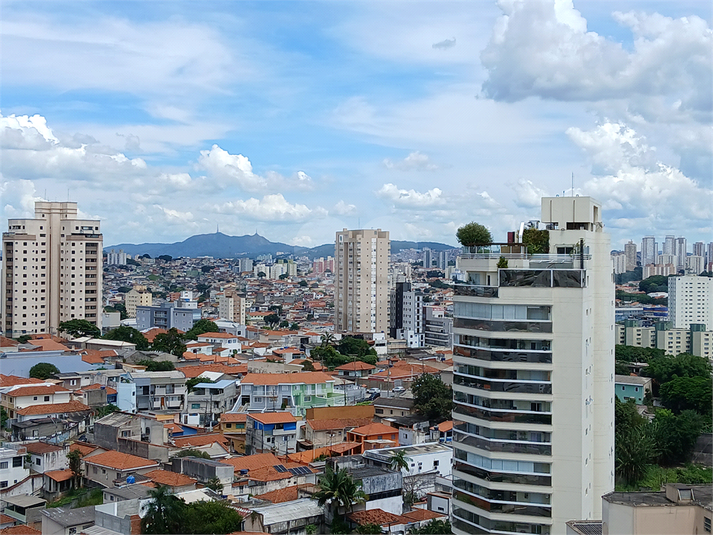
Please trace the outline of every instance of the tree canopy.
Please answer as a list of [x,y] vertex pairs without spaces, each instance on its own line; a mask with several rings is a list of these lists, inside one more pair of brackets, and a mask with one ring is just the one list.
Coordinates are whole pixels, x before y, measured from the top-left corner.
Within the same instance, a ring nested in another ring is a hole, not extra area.
[[136,329],[129,326],[123,325],[110,331],[104,335],[103,339],[122,341],[132,343],[136,345],[136,349],[140,351],[145,350],[149,348],[149,342],[141,332]]
[[59,323],[58,330],[74,337],[90,336],[95,338],[101,336],[101,331],[95,324],[83,319],[74,319]]
[[166,352],[181,357],[186,350],[186,346],[183,341],[183,338],[176,328],[172,328],[166,333],[159,333],[154,339],[152,346],[153,350]]
[[55,374],[60,373],[60,371],[54,364],[42,362],[31,367],[29,371],[29,377],[44,380],[50,377]]
[[440,378],[429,374],[422,374],[411,384],[411,390],[414,396],[414,406],[417,412],[428,418],[431,424],[436,424],[452,418],[453,401],[453,393],[451,387],[443,383]]
[[684,353],[675,356],[665,355],[654,358],[649,361],[649,366],[642,370],[643,375],[651,377],[660,384],[666,383],[676,377],[710,377],[711,371],[711,364],[708,359]]
[[471,222],[457,229],[456,235],[457,239],[461,245],[468,247],[479,245],[485,245],[489,244],[493,241],[490,231],[484,226],[475,222]]
[[664,350],[656,348],[647,348],[634,346],[620,345],[615,345],[615,357],[618,362],[637,362],[646,363],[656,357],[664,357],[665,353]]
[[668,280],[669,276],[658,275],[654,275],[643,280],[639,282],[639,290],[646,293],[663,292],[668,292]]
[[361,487],[361,482],[356,482],[345,468],[339,468],[335,471],[330,464],[327,464],[325,472],[319,483],[320,490],[312,495],[312,498],[318,500],[319,506],[327,505],[336,511],[339,507],[343,507],[347,512],[351,512],[354,505],[365,502],[368,498]]
[[529,254],[545,254],[549,252],[549,231],[545,230],[540,230],[535,227],[524,229],[523,234],[521,239],[524,244],[527,245],[527,250]]
[[161,371],[170,371],[175,370],[175,366],[172,361],[162,360],[143,359],[138,362],[138,365],[146,366],[146,371],[152,372]]
[[342,355],[362,357],[369,355],[377,356],[376,352],[365,340],[352,337],[343,337],[337,345],[337,349]]
[[713,398],[713,382],[709,374],[708,376],[686,377],[675,377],[660,386],[660,395],[663,406],[679,415],[682,411],[691,410],[710,418],[711,414],[711,401]]
[[202,319],[194,323],[191,329],[185,333],[185,339],[195,340],[202,334],[212,332],[219,332],[219,329],[216,323],[210,320],[206,319]]

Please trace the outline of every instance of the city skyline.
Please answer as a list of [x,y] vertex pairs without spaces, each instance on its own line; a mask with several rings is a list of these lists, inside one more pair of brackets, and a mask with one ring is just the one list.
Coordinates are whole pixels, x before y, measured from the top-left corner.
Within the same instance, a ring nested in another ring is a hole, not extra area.
[[87,218],[104,220],[105,243],[175,241],[219,228],[231,236],[258,232],[275,240],[308,247],[330,242],[338,228],[387,228],[395,240],[452,242],[457,227],[474,219],[490,227],[496,240],[537,216],[541,195],[590,195],[602,203],[613,248],[620,248],[634,236],[684,234],[690,242],[711,241],[711,4],[704,2],[632,2],[610,2],[396,3],[227,3],[208,7],[191,3],[81,3],[82,9],[68,9],[60,3],[8,3],[3,10],[2,46],[14,53],[3,55],[3,127],[3,218],[31,217],[35,200],[77,201]]

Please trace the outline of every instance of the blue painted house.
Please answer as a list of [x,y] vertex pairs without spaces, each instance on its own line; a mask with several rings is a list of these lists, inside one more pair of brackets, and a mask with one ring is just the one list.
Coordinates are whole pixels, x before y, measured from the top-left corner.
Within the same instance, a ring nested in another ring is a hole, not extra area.
[[271,452],[281,455],[296,452],[297,440],[297,421],[291,412],[283,411],[279,412],[253,413],[247,415],[246,424],[246,455],[258,453]]
[[627,402],[629,399],[633,399],[637,405],[644,404],[645,393],[651,390],[651,378],[634,376],[615,375],[615,392],[618,399],[623,402]]

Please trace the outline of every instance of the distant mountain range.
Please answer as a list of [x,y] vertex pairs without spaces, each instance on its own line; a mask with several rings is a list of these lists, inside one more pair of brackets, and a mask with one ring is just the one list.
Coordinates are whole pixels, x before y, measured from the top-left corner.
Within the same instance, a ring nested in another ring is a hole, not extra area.
[[[133,256],[147,254],[154,258],[161,255],[169,255],[175,258],[180,257],[192,257],[209,256],[217,258],[255,257],[259,255],[285,253],[316,258],[334,255],[334,244],[330,243],[311,248],[290,245],[278,242],[272,242],[259,234],[239,236],[231,236],[217,232],[210,234],[194,235],[181,242],[171,243],[118,244],[104,247],[105,251],[110,249],[121,250]],[[423,242],[399,241],[391,240],[391,247],[392,254],[410,248],[418,249],[429,248],[436,251],[440,251],[454,248],[454,246],[435,242]]]

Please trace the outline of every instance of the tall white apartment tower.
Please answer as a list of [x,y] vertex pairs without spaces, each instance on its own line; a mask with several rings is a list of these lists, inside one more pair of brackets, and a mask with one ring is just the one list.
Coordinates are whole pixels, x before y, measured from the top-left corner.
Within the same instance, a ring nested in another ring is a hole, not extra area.
[[[452,526],[454,533],[509,533],[565,534],[568,519],[601,519],[601,495],[614,490],[614,292],[609,235],[603,232],[600,203],[589,197],[542,198],[542,219],[549,231],[550,255],[529,255],[515,247],[464,248],[457,265],[467,276],[468,284],[454,286],[454,446]],[[509,262],[507,268],[497,268],[502,256]]]
[[642,239],[641,252],[641,262],[642,266],[644,266],[656,263],[657,255],[658,255],[657,244],[654,236],[647,236]]
[[390,254],[390,241],[388,231],[376,230],[345,230],[336,233],[335,250],[335,326],[337,331],[364,332],[387,332],[389,328],[389,301],[388,270]]
[[637,257],[636,244],[631,240],[625,244],[624,248],[626,259],[626,271],[634,271],[636,267],[637,263]]
[[666,236],[663,244],[662,253],[665,255],[675,255],[675,236],[670,235]]
[[708,331],[713,330],[713,278],[693,275],[670,277],[668,281],[669,305],[669,316],[674,328],[687,329],[693,324],[705,324]]
[[685,270],[687,265],[687,241],[685,237],[680,237],[675,239],[675,246],[676,266],[677,270]]
[[73,319],[85,319],[101,328],[102,276],[103,271],[102,244],[103,240],[99,221],[78,219],[76,202],[47,202],[35,202],[35,219],[9,219],[7,232],[3,233],[3,253],[2,264],[3,326],[6,336],[15,337],[23,334],[56,333],[59,323]]

